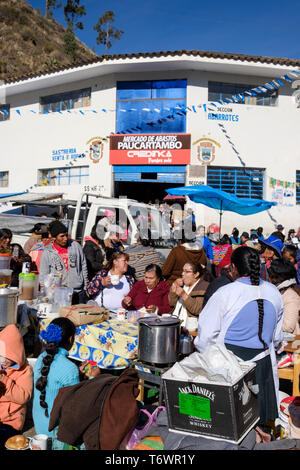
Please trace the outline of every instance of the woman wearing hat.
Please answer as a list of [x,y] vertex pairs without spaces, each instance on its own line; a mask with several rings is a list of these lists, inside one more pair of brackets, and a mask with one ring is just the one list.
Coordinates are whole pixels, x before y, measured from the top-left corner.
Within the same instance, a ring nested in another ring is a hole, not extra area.
[[31,231],[32,234],[29,239],[25,242],[24,247],[24,253],[29,254],[33,247],[39,241],[42,239],[42,234],[44,233],[48,233],[48,228],[46,224],[38,223],[36,224],[35,224]]
[[282,240],[271,234],[269,237],[263,240],[260,240],[261,250],[260,249],[261,267],[261,272],[260,277],[264,280],[269,280],[268,269],[270,266],[273,259],[277,258],[281,258],[281,252],[284,246]]

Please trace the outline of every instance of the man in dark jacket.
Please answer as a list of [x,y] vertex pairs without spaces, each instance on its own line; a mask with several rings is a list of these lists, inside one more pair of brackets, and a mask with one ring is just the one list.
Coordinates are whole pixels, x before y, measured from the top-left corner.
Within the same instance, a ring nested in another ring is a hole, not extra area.
[[281,224],[277,225],[276,229],[278,230],[274,232],[271,234],[277,238],[279,238],[284,244],[285,239],[285,235],[283,233],[284,227]]

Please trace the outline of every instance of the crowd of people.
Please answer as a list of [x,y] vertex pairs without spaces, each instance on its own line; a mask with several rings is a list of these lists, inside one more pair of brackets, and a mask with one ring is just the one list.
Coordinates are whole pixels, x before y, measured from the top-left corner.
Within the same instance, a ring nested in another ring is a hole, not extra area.
[[[278,383],[276,351],[283,341],[283,332],[299,334],[300,288],[300,234],[291,229],[285,238],[283,225],[278,225],[273,233],[265,238],[262,227],[241,233],[235,226],[231,234],[221,234],[199,225],[192,239],[182,235],[164,261],[151,244],[151,239],[138,239],[135,245],[125,247],[120,238],[121,233],[109,218],[108,212],[102,226],[106,237],[101,239],[96,224],[92,229],[89,237],[85,238],[83,247],[68,236],[68,229],[61,221],[55,220],[47,226],[43,224],[34,225],[31,236],[23,247],[12,242],[12,232],[7,229],[0,229],[0,253],[12,253],[11,268],[13,272],[12,285],[18,285],[18,276],[25,261],[31,263],[31,270],[39,272],[39,280],[42,291],[47,275],[60,272],[63,286],[73,288],[72,304],[86,303],[89,299],[115,313],[121,308],[128,310],[143,310],[150,314],[172,314],[180,319],[183,332],[198,330],[194,344],[197,351],[203,352],[208,345],[214,342],[222,343],[242,360],[256,361],[259,392],[260,427],[264,430],[264,425],[278,416]],[[75,338],[75,326],[66,318],[56,318],[41,335],[45,350],[39,355],[33,374],[26,359],[23,340],[16,326],[10,324],[0,332],[0,447],[11,436],[23,429],[26,405],[33,393],[33,418],[36,431],[52,438],[54,448],[63,448],[56,435],[57,427],[49,431],[50,414],[60,388],[77,384],[84,379],[84,366],[78,367],[67,358]],[[95,368],[91,378],[98,377],[101,369]]]

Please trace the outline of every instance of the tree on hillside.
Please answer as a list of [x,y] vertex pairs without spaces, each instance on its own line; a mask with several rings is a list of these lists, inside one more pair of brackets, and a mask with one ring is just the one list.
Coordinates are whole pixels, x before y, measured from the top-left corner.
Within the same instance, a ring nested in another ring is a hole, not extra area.
[[53,14],[53,8],[55,8],[57,0],[46,0],[45,11],[45,18],[52,18]]
[[75,27],[81,30],[83,29],[83,24],[81,21],[77,21],[83,16],[87,14],[86,13],[84,5],[80,5],[80,0],[67,0],[64,9],[65,20],[68,22],[68,26],[64,35],[64,44],[65,52],[71,57],[73,62],[76,60],[76,53],[77,45],[75,36],[74,31],[74,24],[77,20]]
[[115,16],[113,11],[106,11],[98,20],[96,25],[94,26],[94,30],[98,31],[98,35],[96,39],[97,44],[103,44],[105,47],[105,55],[108,49],[112,46],[112,41],[116,39],[120,41],[122,34],[125,32],[116,28],[112,24],[115,20]]
[[[80,5],[80,0],[67,0],[64,9],[65,21],[66,19],[67,23],[72,25],[72,26],[74,30],[74,25],[75,21],[79,19],[86,14],[85,6],[84,5]],[[78,21],[75,26],[79,29],[83,30],[83,23],[80,21]]]

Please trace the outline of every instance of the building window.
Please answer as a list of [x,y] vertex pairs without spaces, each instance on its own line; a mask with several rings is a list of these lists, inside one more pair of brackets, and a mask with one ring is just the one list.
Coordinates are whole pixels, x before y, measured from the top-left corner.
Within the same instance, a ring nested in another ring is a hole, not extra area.
[[296,204],[299,205],[300,203],[300,170],[296,170]]
[[215,102],[219,100],[224,100],[224,99],[233,97],[235,95],[242,95],[242,100],[237,103],[238,104],[256,105],[267,106],[276,106],[278,97],[278,90],[269,90],[264,93],[257,93],[257,96],[250,96],[246,94],[243,95],[244,92],[253,89],[258,85],[245,85],[235,84],[216,82],[208,82],[208,101],[212,101]]
[[39,186],[59,186],[64,185],[87,184],[89,181],[89,166],[82,166],[80,167],[64,168],[60,168],[42,169],[38,170],[38,182]]
[[7,171],[2,171],[4,172],[0,172],[0,187],[8,187],[8,180],[9,172]]
[[91,105],[91,88],[84,89],[63,93],[42,97],[40,99],[40,112],[52,112],[63,111],[72,109],[76,109],[89,106]]
[[116,126],[116,132],[123,133],[182,133],[186,132],[186,98],[187,80],[171,80],[127,81],[117,82],[117,103]]
[[0,121],[6,121],[10,119],[10,105],[6,104],[7,105],[0,105]]
[[264,169],[258,168],[225,167],[207,166],[207,185],[242,198],[263,199]]

